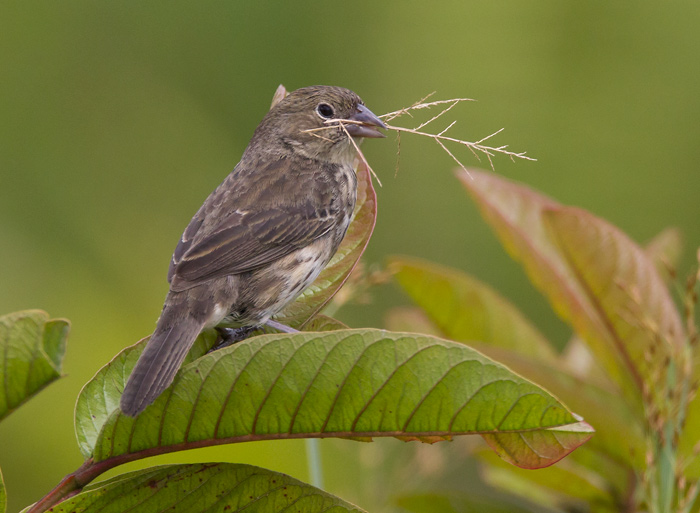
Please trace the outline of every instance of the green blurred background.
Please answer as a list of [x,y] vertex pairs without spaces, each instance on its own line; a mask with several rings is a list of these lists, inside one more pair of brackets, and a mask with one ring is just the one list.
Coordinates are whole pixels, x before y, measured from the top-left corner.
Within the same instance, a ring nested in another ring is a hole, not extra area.
[[[61,2],[3,1],[0,11],[0,313],[39,307],[74,323],[65,364],[66,376],[0,424],[0,461],[13,511],[37,499],[81,463],[72,428],[73,404],[82,385],[119,350],[151,332],[165,296],[167,264],[178,237],[202,201],[235,165],[280,82],[292,89],[315,83],[351,87],[377,115],[403,107],[436,90],[438,98],[465,97],[479,99],[456,110],[454,134],[474,141],[504,126],[506,130],[493,141],[538,158],[536,163],[495,158],[496,172],[526,182],[565,203],[578,205],[612,221],[642,243],[670,224],[682,228],[688,248],[700,246],[700,29],[700,4],[695,0],[626,2],[539,0],[424,2],[413,1],[297,2],[101,2],[68,0]],[[452,175],[453,161],[431,141],[406,135],[402,138],[400,168],[395,177],[397,144],[393,137],[365,142],[364,152],[385,185],[379,191],[379,219],[365,259],[380,264],[388,254],[408,254],[459,267],[494,285],[518,305],[560,346],[569,333],[499,246]],[[160,458],[157,462],[225,460],[254,463],[307,479],[303,442],[276,442],[201,450]],[[327,467],[335,467],[327,488],[376,511],[358,469],[377,461],[366,446],[343,441],[322,444]],[[375,289],[373,305],[344,308],[338,317],[353,326],[381,326],[385,309],[406,301],[394,287]],[[374,444],[387,454],[416,451],[395,441]],[[385,476],[386,494],[399,487],[403,477]],[[459,153],[468,165],[480,165],[467,153]],[[684,265],[687,270],[694,252],[687,248]]]

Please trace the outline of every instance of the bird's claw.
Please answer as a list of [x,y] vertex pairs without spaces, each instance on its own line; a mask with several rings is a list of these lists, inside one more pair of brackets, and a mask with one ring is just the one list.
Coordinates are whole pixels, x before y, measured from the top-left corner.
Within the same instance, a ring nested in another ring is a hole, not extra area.
[[220,349],[230,346],[247,338],[257,327],[251,326],[245,326],[238,328],[215,328],[219,335],[217,342],[207,353],[207,354]]

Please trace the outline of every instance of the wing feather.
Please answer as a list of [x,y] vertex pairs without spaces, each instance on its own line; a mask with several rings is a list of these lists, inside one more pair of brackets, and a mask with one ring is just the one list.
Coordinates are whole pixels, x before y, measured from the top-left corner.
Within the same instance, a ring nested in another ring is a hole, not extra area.
[[[231,179],[227,179],[208,199],[192,220],[175,250],[167,276],[173,290],[185,290],[214,278],[251,271],[283,257],[296,250],[304,247],[330,231],[338,222],[340,212],[328,191],[321,189],[313,193],[300,187],[285,191],[285,198],[275,198],[274,206],[266,205],[264,191],[251,206],[250,194],[243,199]],[[280,172],[279,160],[272,168],[276,173]],[[265,169],[257,171],[259,176],[265,177]],[[232,197],[226,198],[225,192],[231,192]],[[242,208],[236,206],[245,203]]]

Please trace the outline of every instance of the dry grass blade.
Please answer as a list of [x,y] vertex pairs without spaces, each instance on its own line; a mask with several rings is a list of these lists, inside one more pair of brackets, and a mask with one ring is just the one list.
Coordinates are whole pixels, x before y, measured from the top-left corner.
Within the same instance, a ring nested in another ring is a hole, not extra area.
[[347,129],[343,121],[339,121],[339,125],[343,130],[346,134],[354,147],[359,157],[364,164],[375,179],[381,188],[382,184],[379,178],[374,171],[366,159],[363,153],[354,139],[350,134]]
[[388,122],[389,121],[396,118],[402,115],[407,114],[412,117],[409,111],[417,107],[417,106],[425,103],[425,101],[436,93],[436,91],[433,91],[420,100],[419,100],[410,106],[391,113],[384,114],[380,117],[386,117]]
[[[437,134],[433,134],[422,130],[423,128],[439,119],[460,103],[475,100],[464,98],[458,98],[426,102],[425,100],[435,94],[432,93],[421,100],[406,108],[379,116],[383,118],[389,130],[394,130],[399,134],[403,132],[433,138],[438,144],[460,167],[466,171],[466,167],[447,147],[445,143],[454,143],[467,147],[479,161],[479,153],[486,155],[492,170],[494,166],[491,158],[497,154],[503,154],[514,160],[518,158],[534,161],[532,157],[527,156],[525,152],[514,152],[507,149],[507,145],[497,146],[488,146],[483,143],[501,132],[503,128],[475,142],[471,142],[444,135],[457,121],[452,121],[449,125]],[[390,125],[388,122],[405,114],[411,115],[411,111],[426,109],[444,105],[448,105],[436,115],[414,128],[410,128]]]
[[[471,142],[443,135],[455,123],[453,123],[444,130],[437,134],[433,134],[414,129],[403,127],[399,127],[387,124],[387,129],[402,132],[410,133],[431,138],[438,142],[446,150],[444,142],[450,142],[465,146],[479,159],[477,152],[481,153],[487,156],[492,169],[493,167],[492,157],[498,154],[509,156],[513,161],[517,158],[532,161],[537,160],[526,155],[526,152],[515,152],[508,150],[506,145],[495,147],[485,145],[480,143],[492,137],[503,130],[502,129],[484,138],[478,142]],[[456,159],[461,168],[466,167],[450,153],[451,157]]]
[[304,132],[309,133],[314,136],[329,141],[331,141],[318,133],[330,129],[335,129],[339,127],[344,131],[357,153],[361,161],[365,164],[369,171],[376,180],[378,185],[381,187],[382,183],[368,162],[356,141],[347,130],[346,125],[351,124],[361,125],[364,123],[353,120],[345,119],[329,119],[324,122],[326,126],[317,128],[304,130]]
[[380,118],[386,118],[385,121],[390,121],[406,114],[412,117],[411,111],[416,110],[428,109],[432,107],[440,105],[465,102],[470,101],[474,101],[476,100],[465,98],[459,98],[443,100],[439,100],[430,102],[425,102],[425,100],[433,96],[436,92],[432,92],[427,96],[408,107],[392,112],[381,115]]
[[[400,133],[407,133],[432,138],[463,170],[467,171],[466,167],[452,151],[447,147],[446,143],[464,146],[470,150],[477,160],[481,160],[479,154],[485,155],[491,168],[494,170],[493,157],[498,154],[508,156],[513,161],[517,158],[532,161],[537,160],[526,155],[526,152],[518,152],[510,151],[507,145],[495,146],[483,144],[504,130],[501,129],[475,142],[468,141],[445,135],[455,124],[456,120],[450,123],[438,133],[432,133],[422,130],[428,125],[438,120],[460,103],[474,100],[466,98],[456,98],[444,100],[426,101],[436,93],[433,92],[412,105],[408,107],[378,116],[385,122],[387,130],[392,130],[396,132],[399,147],[397,151],[397,173],[400,154]],[[324,122],[326,126],[314,129],[306,130],[316,136],[325,139],[319,132],[330,129],[340,128],[345,131],[362,161],[381,186],[381,182],[367,161],[356,142],[347,131],[346,125],[363,123],[347,119],[331,119]],[[438,106],[443,106],[442,110],[437,114],[413,128],[390,125],[389,122],[402,116],[407,115],[413,118],[412,111],[429,109]]]

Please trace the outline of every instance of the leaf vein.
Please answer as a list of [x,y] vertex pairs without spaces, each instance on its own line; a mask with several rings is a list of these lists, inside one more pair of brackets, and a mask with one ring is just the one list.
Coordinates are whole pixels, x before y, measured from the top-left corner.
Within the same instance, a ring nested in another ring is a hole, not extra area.
[[337,346],[337,343],[334,347],[329,349],[321,362],[313,376],[309,382],[308,385],[302,394],[300,399],[291,417],[290,422],[288,433],[292,434],[296,419],[303,403],[316,380],[322,369],[330,357],[330,356],[333,351]]
[[[376,342],[376,340],[364,347],[348,370],[339,387],[331,403],[328,413],[320,431],[324,432],[337,404],[337,403],[350,375],[356,367],[358,363],[366,353],[370,347],[372,347]],[[341,342],[338,340],[335,345]],[[344,340],[348,340],[346,336]]]
[[220,503],[228,498],[240,487],[245,483],[251,480],[252,478],[257,476],[259,474],[252,472],[242,479],[236,482],[236,483],[232,488],[228,490],[215,502],[209,507],[204,511],[209,511],[216,507]]
[[448,375],[456,368],[464,363],[473,360],[462,360],[455,364],[450,366],[440,377],[437,381],[434,386],[430,387],[430,388],[417,403],[413,410],[412,410],[402,428],[402,431],[406,431],[409,424],[417,412],[431,394],[435,390],[435,386],[445,380]]
[[[385,379],[383,383],[379,386],[357,414],[351,426],[350,431],[354,432],[357,424],[364,413],[369,407],[370,405],[379,394],[387,385],[394,375],[410,361],[425,351],[438,346],[428,346],[423,347],[416,351],[403,361],[400,363],[395,362],[395,367]],[[398,356],[397,354],[396,347],[398,340],[394,340],[394,357]]]
[[296,348],[283,364],[280,370],[275,377],[270,385],[268,385],[264,396],[260,402],[258,408],[253,417],[253,423],[251,427],[251,433],[256,434],[257,423],[259,419],[261,411],[262,411],[274,388],[284,373],[288,365],[293,361],[294,357],[302,347],[303,347],[312,342],[308,341]]
[[[481,384],[468,399],[464,402],[462,406],[456,410],[450,421],[448,425],[448,431],[451,433],[453,430],[453,425],[456,419],[459,415],[479,393],[487,386],[498,383],[503,382],[510,382],[511,380],[500,378],[495,380],[484,383]],[[483,366],[486,367],[486,365]]]
[[[223,419],[223,416],[235,388],[245,371],[263,347],[261,344],[250,356],[238,373],[234,381],[228,391],[219,411],[213,434],[213,438],[218,439],[218,436],[220,425]],[[221,361],[225,356],[221,355],[209,371],[211,372]],[[233,351],[227,355],[233,355],[238,351]],[[250,348],[250,344],[248,344],[247,348]],[[207,377],[208,379],[209,374],[208,372]]]

